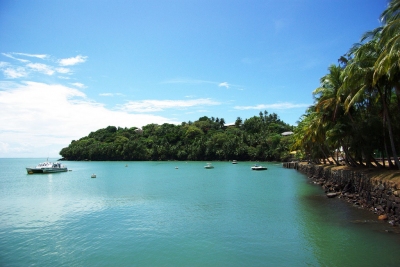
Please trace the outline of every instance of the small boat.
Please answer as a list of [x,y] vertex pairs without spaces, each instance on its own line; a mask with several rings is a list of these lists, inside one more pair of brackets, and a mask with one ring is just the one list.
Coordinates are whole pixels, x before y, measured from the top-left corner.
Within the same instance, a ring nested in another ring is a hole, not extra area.
[[214,165],[213,167],[211,163],[207,163],[207,165],[203,167],[206,169],[213,169],[214,167]]
[[47,161],[37,165],[36,167],[32,168],[26,168],[28,174],[41,173],[51,173],[62,172],[66,172],[68,171],[67,166],[65,166],[62,164],[58,162],[54,162],[54,163]]
[[237,164],[237,162],[238,161],[234,160],[233,159],[232,164]]
[[92,173],[91,178],[96,178],[96,174],[93,174]]
[[264,167],[257,164],[256,164],[250,168],[253,170],[267,170],[267,167]]

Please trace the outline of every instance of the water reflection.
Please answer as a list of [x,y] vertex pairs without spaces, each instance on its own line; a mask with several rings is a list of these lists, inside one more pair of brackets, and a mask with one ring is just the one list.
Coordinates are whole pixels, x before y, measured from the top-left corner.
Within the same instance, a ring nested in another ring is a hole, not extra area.
[[[400,262],[397,256],[396,256],[400,247],[400,241],[399,236],[393,235],[389,236],[384,230],[387,226],[384,226],[382,222],[378,222],[374,216],[367,211],[352,207],[347,203],[339,199],[328,199],[323,193],[321,188],[315,185],[307,183],[306,178],[304,178],[304,183],[298,187],[299,193],[299,208],[301,215],[301,225],[303,233],[303,237],[321,266],[399,266]],[[375,231],[380,228],[379,232]]]

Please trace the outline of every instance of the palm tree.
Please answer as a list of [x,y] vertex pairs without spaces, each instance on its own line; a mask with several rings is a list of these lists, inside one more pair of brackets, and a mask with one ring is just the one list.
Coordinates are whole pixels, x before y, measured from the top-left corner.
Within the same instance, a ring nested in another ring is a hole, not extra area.
[[225,124],[225,121],[222,117],[219,122],[221,130],[222,128],[223,130],[223,128]]
[[235,122],[235,127],[240,128],[242,124],[243,120],[239,117],[238,116]]
[[314,162],[318,164],[321,158],[325,161],[326,158],[328,158],[325,154],[323,147],[325,137],[324,133],[325,133],[324,125],[321,120],[322,116],[321,115],[322,113],[315,112],[315,106],[311,106],[307,111],[307,114],[303,116],[300,122],[298,122],[298,126],[295,130],[293,135],[294,141],[292,148],[294,150],[304,150],[304,152],[307,156],[309,160]]
[[[400,162],[398,159],[393,133],[391,119],[389,115],[388,101],[390,101],[390,89],[388,91],[387,76],[381,76],[379,80],[374,82],[374,76],[375,70],[374,66],[383,49],[379,40],[380,35],[378,30],[366,33],[361,40],[366,42],[354,45],[349,53],[351,59],[344,70],[343,77],[344,84],[337,93],[347,94],[347,97],[344,103],[347,113],[351,107],[355,107],[360,112],[363,108],[368,111],[370,106],[374,105],[378,98],[381,102],[383,110],[383,118],[386,122],[386,126],[388,131],[393,156],[397,166],[400,170]],[[371,155],[365,155],[368,157]]]
[[[340,95],[338,92],[343,83],[341,75],[343,71],[342,67],[334,65],[331,65],[328,69],[329,73],[320,79],[321,86],[315,90],[314,90],[313,94],[316,100],[315,108],[315,112],[319,113],[320,119],[325,131],[325,136],[324,147],[326,147],[328,152],[338,166],[339,164],[333,155],[333,151],[337,150],[340,146],[338,144],[337,140],[341,138],[341,136],[336,136],[331,133],[329,140],[326,134],[338,121],[338,117],[343,116],[341,105],[342,105]],[[323,150],[321,146],[321,150]]]
[[389,84],[394,87],[397,98],[399,113],[400,111],[400,80],[398,80],[400,68],[400,53],[399,55],[400,47],[400,0],[392,0],[386,10],[381,14],[381,20],[385,25],[375,31],[380,34],[379,44],[383,47],[382,53],[379,56],[374,65],[375,69],[373,83],[376,84],[381,78],[385,76]]
[[338,92],[343,83],[342,74],[343,70],[340,66],[332,65],[328,68],[329,73],[320,79],[321,86],[315,90],[314,89],[313,95],[317,98],[316,111],[333,110],[332,118],[333,122],[336,118],[340,102],[340,95]]

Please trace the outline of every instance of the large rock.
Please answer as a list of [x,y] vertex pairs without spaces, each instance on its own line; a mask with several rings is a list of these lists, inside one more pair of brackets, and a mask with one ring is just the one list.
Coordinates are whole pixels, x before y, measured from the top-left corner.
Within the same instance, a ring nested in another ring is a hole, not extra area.
[[388,218],[389,217],[385,214],[381,214],[383,215],[379,215],[378,218],[380,220],[387,220]]
[[328,193],[325,195],[329,198],[333,198],[337,196],[339,194],[336,192],[331,192],[333,193]]

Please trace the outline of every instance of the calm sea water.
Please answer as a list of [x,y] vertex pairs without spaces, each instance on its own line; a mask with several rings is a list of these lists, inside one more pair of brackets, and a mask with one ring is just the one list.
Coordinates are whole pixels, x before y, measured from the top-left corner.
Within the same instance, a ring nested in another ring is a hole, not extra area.
[[[236,165],[226,162],[214,162],[215,169],[204,169],[205,162],[64,162],[72,171],[64,173],[27,175],[24,167],[37,165],[42,159],[0,159],[0,266],[400,266],[400,235],[394,233],[388,224],[378,221],[373,214],[353,207],[337,199],[326,199],[320,187],[310,184],[305,176],[293,170],[281,168],[281,164],[267,163],[268,171],[250,171],[251,162],[240,162]],[[90,178],[93,173],[97,175],[96,179]]]

